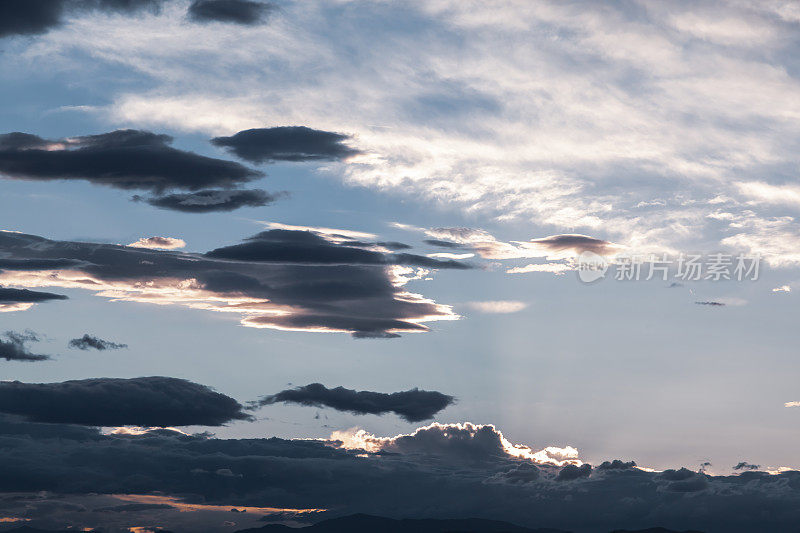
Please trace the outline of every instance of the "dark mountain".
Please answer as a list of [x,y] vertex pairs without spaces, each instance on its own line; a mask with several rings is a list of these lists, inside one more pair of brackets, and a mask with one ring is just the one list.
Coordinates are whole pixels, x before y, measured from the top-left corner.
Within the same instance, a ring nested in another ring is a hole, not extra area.
[[659,527],[652,528],[637,530],[615,530],[610,533],[704,533],[696,530],[690,530],[680,531],[671,530]]
[[298,529],[276,524],[272,524],[259,528],[241,530],[235,533],[285,533],[302,531],[304,533],[456,533],[568,533],[562,530],[548,529],[532,529],[519,526],[507,522],[479,519],[404,519],[398,520],[361,514],[326,520],[305,528]]
[[28,526],[24,526],[11,530],[5,530],[9,533],[75,533],[75,531],[59,530],[60,531],[52,530],[45,530],[32,527]]

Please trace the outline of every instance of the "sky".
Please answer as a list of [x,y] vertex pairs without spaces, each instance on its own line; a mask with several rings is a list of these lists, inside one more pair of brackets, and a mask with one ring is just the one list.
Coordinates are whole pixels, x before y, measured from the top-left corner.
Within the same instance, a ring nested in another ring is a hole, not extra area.
[[[0,530],[24,522],[49,527],[193,527],[192,520],[213,521],[221,532],[264,523],[226,515],[235,504],[295,526],[297,517],[365,512],[394,517],[482,517],[574,531],[654,526],[721,531],[791,531],[800,497],[797,294],[800,289],[800,98],[800,4],[792,1],[487,1],[1,0],[0,22],[0,430]],[[74,514],[133,501],[148,508]],[[582,517],[564,518],[565,501],[580,506]],[[187,515],[171,511],[187,504],[207,505]],[[349,479],[339,496],[326,483]],[[158,450],[146,467],[138,463],[146,450]],[[701,273],[686,271],[692,257]]]

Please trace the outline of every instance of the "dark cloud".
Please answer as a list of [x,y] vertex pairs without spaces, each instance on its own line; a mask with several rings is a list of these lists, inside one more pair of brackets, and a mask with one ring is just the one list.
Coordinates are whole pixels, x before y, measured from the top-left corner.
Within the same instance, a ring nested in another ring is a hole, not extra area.
[[141,377],[132,379],[110,378],[100,378],[50,383],[0,382],[0,413],[19,416],[33,422],[88,425],[86,426],[185,426],[190,425],[219,426],[232,421],[249,419],[237,401],[205,386],[181,379],[166,377]]
[[571,251],[578,254],[585,252],[591,252],[601,255],[609,255],[618,252],[618,246],[608,241],[578,234],[560,234],[538,239],[533,239],[528,242],[554,252]]
[[695,472],[685,468],[676,469],[670,469],[663,471],[659,476],[659,478],[668,482],[664,488],[668,491],[684,493],[692,493],[706,490],[708,487],[708,477],[703,471]]
[[107,133],[53,141],[18,132],[0,135],[0,173],[10,178],[32,180],[78,179],[121,189],[140,189],[161,192],[168,189],[183,189],[195,191],[211,186],[224,187],[235,186],[264,175],[235,162],[212,158],[170,147],[171,137],[138,130],[118,130]]
[[144,201],[155,207],[190,213],[203,213],[219,211],[232,211],[244,207],[260,207],[270,204],[286,194],[284,193],[272,194],[260,189],[244,190],[205,190],[189,193],[177,193],[147,198],[143,198],[137,195],[132,198],[137,201]]
[[360,152],[343,143],[351,137],[343,134],[313,129],[301,126],[279,127],[252,129],[241,131],[230,137],[217,137],[211,140],[214,145],[224,147],[241,159],[257,163],[269,161],[291,161],[296,162],[314,160],[335,160],[344,159]]
[[694,303],[698,305],[710,306],[717,307],[721,307],[726,305],[725,303],[716,301],[695,301]]
[[733,467],[734,470],[742,471],[747,471],[758,470],[760,467],[760,465],[756,465],[748,463],[749,462],[742,461]]
[[50,359],[50,355],[36,354],[30,352],[26,345],[29,342],[34,342],[39,341],[38,335],[29,330],[22,333],[7,330],[4,334],[5,340],[0,337],[0,357],[8,361],[40,361]]
[[61,25],[64,14],[90,10],[115,11],[128,13],[145,8],[157,9],[161,4],[163,0],[3,0],[0,4],[0,38],[11,35],[39,34]]
[[371,248],[378,246],[394,251],[410,249],[412,248],[411,246],[400,242],[391,241],[373,242],[368,242],[349,239],[344,238],[337,243],[345,246]]
[[636,463],[634,461],[624,462],[618,459],[614,459],[613,461],[606,461],[602,463],[598,466],[598,469],[603,470],[621,470],[630,469],[636,467]]
[[17,34],[35,34],[42,33],[59,24],[62,16],[64,2],[59,0],[3,0],[0,4],[0,37]]
[[314,383],[305,386],[284,390],[255,402],[255,406],[262,406],[277,403],[295,403],[306,406],[327,407],[360,415],[367,414],[381,415],[392,412],[411,423],[432,418],[435,414],[454,403],[454,397],[435,391],[427,391],[416,389],[388,394],[368,391],[359,391],[338,387],[330,389],[319,383]]
[[443,240],[437,239],[425,239],[423,242],[430,245],[440,247],[453,249],[456,248],[462,248],[463,246],[462,244],[450,241]]
[[[64,259],[80,263],[80,267],[69,267],[70,275],[63,277],[58,268],[27,272],[24,279],[33,286],[82,288],[100,293],[112,289],[118,299],[180,305],[201,305],[210,310],[240,313],[246,326],[295,330],[346,331],[361,337],[380,337],[406,331],[426,331],[425,320],[455,318],[450,308],[407,293],[403,288],[404,280],[390,265],[418,265],[439,268],[464,268],[463,263],[439,262],[413,255],[384,253],[342,246],[310,232],[276,230],[261,234],[245,242],[245,247],[225,247],[204,256],[177,251],[161,251],[108,244],[55,241],[20,233],[0,232],[0,255],[22,261]],[[0,284],[19,278],[13,272],[0,272]],[[84,275],[75,277],[76,270]]]
[[68,347],[83,350],[95,349],[101,351],[111,349],[113,350],[118,349],[127,348],[127,344],[122,344],[104,340],[88,334],[84,334],[82,337],[69,340]]
[[248,25],[253,25],[265,22],[268,15],[274,10],[275,6],[269,3],[246,0],[194,0],[188,10],[189,17],[196,22],[221,22]]
[[18,259],[0,258],[0,270],[24,271],[35,270],[40,270],[59,269],[71,267],[80,264],[79,261],[67,259]]
[[467,264],[451,260],[442,261],[424,256],[404,253],[388,254],[331,242],[321,235],[308,231],[274,229],[259,233],[242,243],[213,250],[207,253],[207,257],[241,261],[344,265],[411,265],[432,268],[442,268],[465,269],[470,268]]
[[[60,495],[57,500],[63,507],[87,494],[182,494],[194,503],[224,505],[228,509],[251,505],[290,509],[327,509],[339,516],[360,513],[397,518],[471,517],[507,521],[526,527],[548,527],[580,533],[593,533],[618,529],[639,530],[659,524],[671,530],[699,530],[708,533],[749,533],[755,531],[794,531],[800,498],[800,472],[786,472],[776,475],[752,471],[733,476],[715,476],[683,470],[648,472],[635,468],[604,470],[548,464],[514,456],[505,451],[502,435],[491,426],[445,425],[436,430],[376,441],[365,440],[365,445],[378,446],[380,450],[344,449],[332,442],[273,438],[228,440],[161,430],[138,435],[102,434],[92,428],[25,422],[0,415],[0,491],[8,493],[49,491]],[[98,525],[92,519],[119,519],[124,513],[90,510],[115,505],[111,502],[73,514],[73,529]],[[223,531],[214,524],[192,528],[173,528],[178,531]],[[46,503],[25,501],[17,507],[22,510]],[[43,522],[58,513],[39,511]],[[170,529],[170,523],[150,523]],[[686,491],[688,481],[696,490]],[[560,474],[577,470],[580,475]]]
[[65,300],[69,298],[64,295],[46,292],[34,291],[23,289],[8,288],[0,287],[0,305],[12,303],[35,303],[56,300]]
[[570,481],[582,478],[586,478],[591,475],[592,467],[588,464],[584,464],[579,466],[575,465],[565,465],[558,473],[556,477],[556,481]]
[[381,242],[376,243],[390,250],[399,250],[410,249],[413,247],[404,243],[393,241],[385,241]]

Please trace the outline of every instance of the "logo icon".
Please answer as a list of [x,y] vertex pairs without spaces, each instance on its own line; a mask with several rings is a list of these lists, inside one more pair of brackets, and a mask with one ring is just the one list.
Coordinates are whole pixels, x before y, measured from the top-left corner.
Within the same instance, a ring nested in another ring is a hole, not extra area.
[[577,263],[577,269],[579,280],[585,283],[590,283],[598,280],[604,278],[609,266],[608,261],[602,256],[590,251],[584,251],[579,255]]

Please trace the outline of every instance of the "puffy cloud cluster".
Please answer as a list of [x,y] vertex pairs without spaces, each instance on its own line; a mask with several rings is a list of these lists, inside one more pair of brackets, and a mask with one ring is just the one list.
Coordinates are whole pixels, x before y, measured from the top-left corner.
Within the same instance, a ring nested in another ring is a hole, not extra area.
[[373,453],[385,452],[436,457],[444,461],[463,462],[482,462],[513,458],[524,459],[538,464],[559,466],[572,465],[579,466],[583,464],[576,449],[568,446],[564,448],[550,447],[537,451],[523,445],[512,444],[492,425],[479,425],[466,422],[458,424],[444,424],[436,423],[420,428],[409,434],[392,437],[378,437],[363,430],[333,432],[331,437],[337,444],[346,449],[363,449]]

